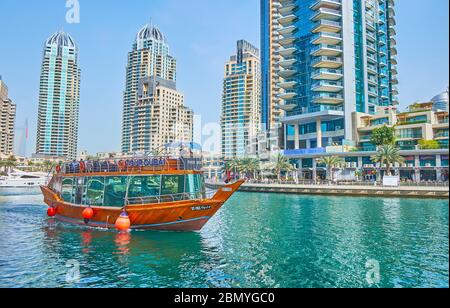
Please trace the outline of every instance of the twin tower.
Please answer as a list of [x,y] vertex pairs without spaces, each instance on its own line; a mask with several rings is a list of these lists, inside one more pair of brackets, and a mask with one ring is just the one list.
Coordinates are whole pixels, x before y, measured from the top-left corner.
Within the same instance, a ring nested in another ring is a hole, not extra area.
[[[128,62],[126,70],[126,84],[123,100],[122,141],[122,153],[127,154],[139,152],[152,153],[160,153],[166,145],[176,142],[190,142],[193,137],[193,111],[184,106],[184,96],[176,89],[176,60],[169,54],[169,46],[163,33],[153,25],[146,25],[137,34],[132,50],[128,55]],[[41,73],[38,118],[36,153],[36,157],[76,159],[77,153],[78,126],[79,120],[80,88],[81,73],[78,61],[78,48],[72,37],[64,32],[56,32],[45,42]]]

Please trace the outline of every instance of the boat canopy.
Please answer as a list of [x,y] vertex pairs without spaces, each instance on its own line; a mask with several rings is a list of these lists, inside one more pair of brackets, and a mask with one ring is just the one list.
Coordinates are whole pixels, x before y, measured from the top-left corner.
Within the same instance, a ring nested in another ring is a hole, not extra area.
[[66,162],[56,167],[56,172],[64,174],[95,173],[131,172],[150,171],[200,171],[202,168],[202,158],[192,157],[187,158],[183,157],[174,158],[168,157],[140,157],[142,158],[118,159],[110,159]]
[[68,177],[62,176],[54,179],[49,187],[62,198],[65,202],[80,205],[93,206],[122,207],[130,205],[152,204],[159,203],[189,200],[203,200],[206,196],[203,174],[187,174],[185,175],[138,175],[98,176]]

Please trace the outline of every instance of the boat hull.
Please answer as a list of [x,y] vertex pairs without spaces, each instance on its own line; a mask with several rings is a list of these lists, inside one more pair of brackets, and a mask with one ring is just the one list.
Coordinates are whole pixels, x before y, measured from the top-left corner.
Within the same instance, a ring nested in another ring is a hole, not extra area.
[[[167,203],[129,206],[126,209],[131,222],[131,229],[142,230],[175,231],[200,231],[224,204],[239,188],[244,181],[240,181],[233,184],[222,187],[212,199],[204,200],[183,201]],[[47,205],[56,209],[56,218],[67,223],[82,225],[90,227],[105,228],[110,229],[115,228],[115,222],[122,212],[122,209],[109,207],[90,207],[94,210],[94,215],[91,220],[85,221],[82,214],[86,206],[83,206],[67,203],[62,200],[48,187],[42,186],[41,189],[44,196],[44,200]]]

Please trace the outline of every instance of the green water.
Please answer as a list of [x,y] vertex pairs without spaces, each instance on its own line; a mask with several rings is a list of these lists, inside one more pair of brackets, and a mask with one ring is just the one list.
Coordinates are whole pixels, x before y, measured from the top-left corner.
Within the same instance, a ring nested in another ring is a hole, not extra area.
[[[0,197],[0,287],[371,287],[449,287],[449,203],[445,200],[321,197],[240,193],[234,196],[201,233],[133,232],[129,235],[119,235],[115,232],[75,227],[47,219],[41,196],[9,193]],[[368,261],[379,263],[379,282],[366,280]],[[79,275],[70,274],[79,264]]]

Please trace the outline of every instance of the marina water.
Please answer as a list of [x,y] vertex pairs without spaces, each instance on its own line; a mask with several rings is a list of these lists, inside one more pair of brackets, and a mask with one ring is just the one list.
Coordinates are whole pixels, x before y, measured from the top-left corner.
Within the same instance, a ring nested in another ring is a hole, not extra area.
[[0,287],[304,287],[449,287],[449,203],[445,200],[332,197],[237,193],[200,233],[178,233],[135,231],[129,234],[118,234],[113,231],[90,229],[64,224],[46,217],[46,209],[38,192],[1,191],[0,196]]

